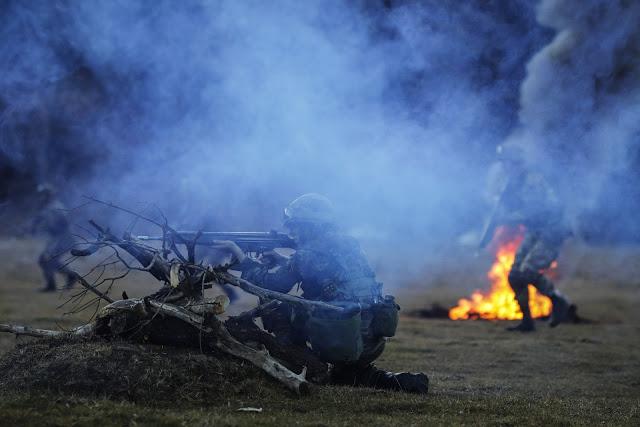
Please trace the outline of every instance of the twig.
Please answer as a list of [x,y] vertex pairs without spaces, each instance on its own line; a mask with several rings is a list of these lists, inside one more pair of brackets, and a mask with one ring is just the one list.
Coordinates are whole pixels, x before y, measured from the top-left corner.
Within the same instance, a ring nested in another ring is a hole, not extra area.
[[89,291],[95,294],[102,299],[110,303],[114,303],[114,300],[104,293],[103,293],[90,284],[81,276],[75,271],[71,271],[71,275],[73,275],[74,279],[80,283],[84,287]]
[[163,224],[160,223],[150,218],[144,216],[134,211],[121,207],[110,202],[103,201],[95,198],[91,196],[84,195],[83,197],[94,202],[107,206],[114,209],[120,210],[127,213],[144,220],[161,228],[163,228]]

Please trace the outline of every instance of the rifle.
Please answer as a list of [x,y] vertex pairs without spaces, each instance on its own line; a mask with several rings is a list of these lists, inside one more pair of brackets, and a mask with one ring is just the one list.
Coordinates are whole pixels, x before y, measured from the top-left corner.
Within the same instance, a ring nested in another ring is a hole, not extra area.
[[483,233],[478,245],[478,249],[483,249],[490,243],[493,238],[495,230],[499,224],[501,211],[505,202],[507,195],[512,192],[514,187],[518,184],[518,176],[514,177],[510,176],[502,189],[490,215],[486,221],[483,229]]
[[131,236],[132,239],[142,241],[169,241],[176,244],[211,246],[215,245],[216,241],[225,240],[229,240],[234,242],[244,251],[250,253],[261,253],[272,250],[276,248],[295,248],[295,243],[288,235],[274,231],[264,232],[207,232],[179,231],[169,232],[164,236],[151,236],[143,235]]

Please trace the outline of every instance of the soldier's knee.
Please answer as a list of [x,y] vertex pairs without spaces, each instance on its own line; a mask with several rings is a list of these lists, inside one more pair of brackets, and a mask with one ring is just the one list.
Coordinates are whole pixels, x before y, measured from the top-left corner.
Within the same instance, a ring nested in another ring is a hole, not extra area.
[[529,284],[536,284],[539,280],[541,276],[539,272],[527,269],[523,270],[516,269],[512,269],[508,275],[508,279],[509,283],[516,293],[520,291],[526,290]]

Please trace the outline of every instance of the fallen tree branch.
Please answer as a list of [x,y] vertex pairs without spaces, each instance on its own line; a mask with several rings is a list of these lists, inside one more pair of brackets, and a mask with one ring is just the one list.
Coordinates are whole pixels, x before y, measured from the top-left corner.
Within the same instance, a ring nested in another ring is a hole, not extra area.
[[214,317],[207,319],[213,322],[213,327],[206,325],[203,317],[192,313],[185,309],[174,305],[150,300],[149,304],[163,314],[178,318],[201,330],[214,340],[213,345],[220,350],[224,352],[248,361],[263,370],[268,374],[282,383],[290,389],[299,394],[305,394],[309,392],[309,385],[305,377],[307,368],[304,368],[301,374],[296,374],[269,355],[267,350],[256,350],[236,340],[219,320]]
[[75,328],[70,331],[59,331],[35,328],[27,326],[7,324],[0,324],[0,332],[12,333],[16,335],[23,335],[41,338],[48,338],[66,336],[88,336],[94,333],[95,326],[92,322]]
[[232,336],[241,342],[249,345],[255,348],[262,346],[266,347],[272,357],[276,358],[291,371],[295,372],[299,372],[307,367],[307,380],[319,384],[323,384],[329,381],[329,367],[310,351],[306,345],[297,345],[290,343],[284,343],[269,333],[257,326],[253,321],[246,316],[230,317],[225,323],[225,326]]
[[259,305],[236,316],[232,316],[232,319],[237,322],[248,321],[253,320],[253,319],[262,315],[266,312],[267,313],[278,307],[282,303],[278,300],[272,300],[260,305]]
[[320,309],[342,313],[346,312],[345,308],[333,305],[320,301],[311,300],[305,299],[291,295],[282,293],[259,287],[246,280],[237,277],[227,272],[215,272],[216,276],[224,282],[242,289],[263,299],[270,300],[278,300],[311,309]]
[[159,312],[163,314],[175,317],[186,322],[207,333],[214,332],[210,327],[204,326],[204,317],[178,306],[153,300],[147,300],[147,304],[154,308]]

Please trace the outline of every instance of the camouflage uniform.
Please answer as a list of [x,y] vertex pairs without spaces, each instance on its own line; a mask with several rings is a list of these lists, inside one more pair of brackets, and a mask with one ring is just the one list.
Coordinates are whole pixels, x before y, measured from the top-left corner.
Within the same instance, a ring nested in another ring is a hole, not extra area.
[[231,246],[231,251],[241,262],[235,267],[241,271],[244,278],[265,288],[284,293],[288,292],[297,284],[303,293],[302,298],[328,302],[345,308],[342,314],[318,309],[309,312],[283,303],[275,313],[261,316],[265,328],[273,333],[278,340],[305,346],[310,342],[312,351],[322,360],[332,365],[332,381],[337,384],[365,386],[425,394],[428,390],[428,377],[421,373],[391,373],[377,369],[371,363],[383,352],[386,337],[394,336],[397,325],[399,308],[391,296],[382,299],[381,291],[382,285],[377,280],[356,240],[335,232],[333,205],[326,197],[312,193],[298,197],[284,209],[284,224],[297,245],[295,253],[289,258],[279,257],[276,266],[266,265],[237,254],[240,248]]
[[[263,287],[280,292],[287,293],[298,283],[303,293],[302,298],[340,304],[347,303],[361,303],[369,305],[380,300],[382,285],[375,280],[375,274],[369,266],[358,244],[354,239],[334,233],[330,233],[320,238],[301,245],[287,262],[271,271],[265,266],[255,261],[248,259],[241,265],[242,277]],[[299,344],[306,343],[308,337],[305,325],[307,314],[286,306],[270,317],[263,320],[265,327]],[[369,310],[364,310],[362,314],[361,333],[363,341],[363,351],[356,364],[367,366],[381,354],[385,345],[385,338],[372,334],[371,325],[372,316]]]
[[554,260],[558,257],[560,249],[563,243],[570,234],[570,229],[566,221],[563,209],[559,200],[544,178],[540,174],[522,172],[513,177],[506,190],[507,194],[503,208],[503,222],[522,225],[526,228],[524,239],[517,251],[514,262],[509,273],[509,282],[514,291],[525,320],[530,319],[528,292],[528,285],[532,284],[542,294],[552,298],[555,306],[561,296],[549,279],[543,275],[542,271],[548,269]]
[[46,246],[38,258],[38,262],[43,272],[45,280],[45,286],[44,291],[52,291],[56,290],[55,272],[59,272],[67,275],[66,287],[69,288],[73,285],[75,278],[73,274],[64,264],[60,259],[62,255],[71,249],[75,242],[70,231],[70,225],[63,205],[57,201],[52,201],[44,208],[35,219],[33,226],[35,231],[39,231],[46,235],[47,239]]

